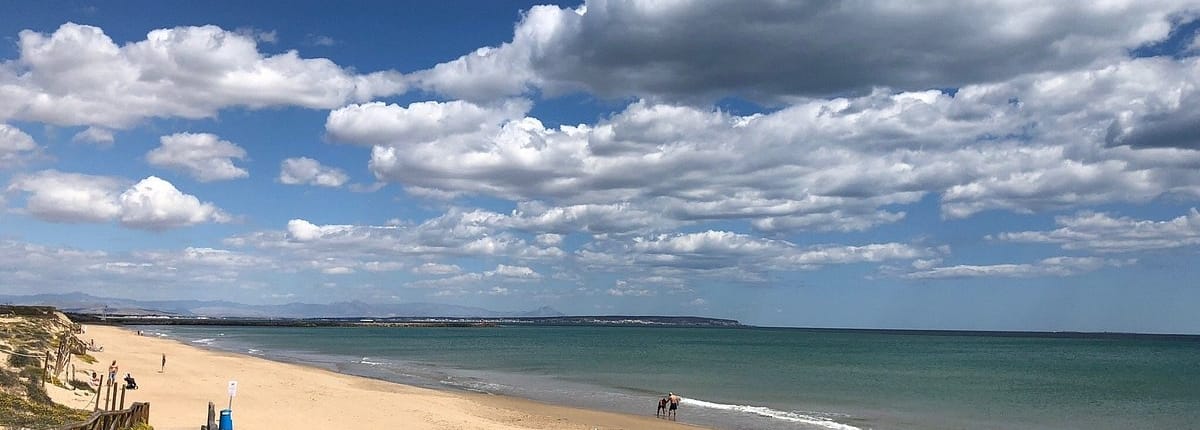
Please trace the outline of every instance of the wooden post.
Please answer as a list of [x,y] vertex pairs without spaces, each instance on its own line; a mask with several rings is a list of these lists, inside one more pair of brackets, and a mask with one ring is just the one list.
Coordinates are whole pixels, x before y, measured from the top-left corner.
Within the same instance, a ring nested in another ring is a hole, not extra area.
[[96,398],[95,402],[94,411],[99,410],[100,404],[100,392],[105,388],[104,382],[105,376],[101,375],[99,380],[99,384],[96,388]]
[[42,381],[43,388],[45,385],[46,381],[48,377],[49,358],[50,354],[48,350],[44,356],[43,376]]
[[216,425],[216,421],[215,407],[214,403],[210,401],[208,404],[207,421],[207,426],[208,430],[217,430]]
[[109,401],[111,392],[111,380],[108,385],[104,385],[103,388],[105,392],[104,401],[104,405],[102,410],[108,410]]
[[126,386],[121,388],[120,403],[120,408],[117,410],[124,410],[125,400],[125,395],[127,390]]

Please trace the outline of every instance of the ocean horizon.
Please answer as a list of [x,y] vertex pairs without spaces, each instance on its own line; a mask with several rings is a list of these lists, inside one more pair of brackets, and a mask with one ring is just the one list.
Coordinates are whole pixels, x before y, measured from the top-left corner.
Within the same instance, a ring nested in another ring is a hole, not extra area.
[[672,391],[685,397],[677,420],[719,429],[1073,429],[1185,428],[1200,420],[1200,394],[1188,381],[1200,380],[1200,369],[1187,364],[1200,362],[1200,337],[1181,335],[1081,334],[1056,336],[1052,333],[848,330],[747,327],[741,328],[546,327],[440,328],[349,328],[142,326],[143,331],[198,346],[325,368],[335,371],[424,387],[507,395],[563,405],[644,415],[653,415],[657,399]]

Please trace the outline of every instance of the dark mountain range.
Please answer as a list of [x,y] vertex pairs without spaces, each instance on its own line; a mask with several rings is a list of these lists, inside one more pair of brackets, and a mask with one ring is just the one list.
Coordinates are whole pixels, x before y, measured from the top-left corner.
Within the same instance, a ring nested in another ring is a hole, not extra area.
[[54,306],[69,312],[85,314],[140,315],[276,318],[419,317],[543,317],[562,316],[563,314],[548,306],[524,312],[504,312],[475,307],[430,303],[373,304],[357,301],[322,304],[293,303],[278,305],[249,305],[226,301],[176,300],[139,300],[98,297],[82,293],[44,294],[22,296],[0,295],[0,303]]

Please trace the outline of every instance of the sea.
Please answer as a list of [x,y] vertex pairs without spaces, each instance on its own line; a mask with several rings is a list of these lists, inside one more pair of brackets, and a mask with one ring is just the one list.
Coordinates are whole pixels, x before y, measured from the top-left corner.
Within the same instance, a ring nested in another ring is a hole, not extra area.
[[1200,336],[1018,334],[1004,333],[826,330],[775,328],[528,327],[438,328],[340,328],[149,326],[146,332],[209,348],[316,366],[341,372],[419,386],[506,395],[571,406],[653,416],[658,399],[672,391],[683,397],[677,421],[726,430],[773,429],[907,429],[922,430],[977,429],[1200,429]]

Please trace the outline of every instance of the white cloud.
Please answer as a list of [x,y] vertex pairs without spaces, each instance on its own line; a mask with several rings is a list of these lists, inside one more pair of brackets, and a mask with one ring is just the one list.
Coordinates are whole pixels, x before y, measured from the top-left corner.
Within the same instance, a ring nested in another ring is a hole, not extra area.
[[19,129],[7,124],[0,123],[0,167],[10,165],[19,164],[38,152],[39,147],[31,136]]
[[346,274],[351,274],[355,272],[352,268],[347,267],[343,266],[338,266],[334,267],[330,267],[322,269],[321,272],[325,274],[339,275]]
[[1098,270],[1105,267],[1117,267],[1134,264],[1137,260],[1121,260],[1105,259],[1094,257],[1052,257],[1030,264],[963,265],[936,267],[904,274],[902,278],[913,279],[946,279],[992,277],[1020,278],[1035,277],[1065,277]]
[[312,34],[308,34],[306,37],[307,44],[308,43],[315,46],[328,47],[336,45],[338,42],[334,39],[328,36]]
[[0,283],[13,290],[22,289],[33,292],[106,291],[106,294],[121,294],[146,298],[147,293],[162,292],[173,294],[198,288],[229,287],[235,285],[254,285],[253,277],[257,272],[278,270],[276,262],[264,257],[249,255],[227,250],[207,248],[187,248],[180,250],[139,251],[130,253],[118,253],[49,246],[8,240],[0,242]]
[[740,233],[710,230],[705,232],[664,234],[648,237],[636,237],[628,244],[612,241],[595,243],[576,252],[576,257],[590,268],[627,272],[630,268],[679,270],[699,274],[706,272],[719,277],[729,276],[748,281],[762,280],[762,274],[774,271],[812,270],[823,266],[895,260],[911,260],[935,255],[938,251],[896,243],[869,244],[860,246],[848,245],[824,245],[801,247],[786,241],[762,238]]
[[518,95],[535,88],[551,93],[581,90],[607,97],[699,98],[715,99],[732,94],[770,100],[783,95],[821,95],[865,92],[878,86],[905,89],[956,88],[975,83],[1000,81],[1031,72],[1074,70],[1099,60],[1125,57],[1130,49],[1168,37],[1174,19],[1196,7],[1196,2],[1150,1],[1103,3],[990,2],[986,1],[926,2],[899,7],[883,1],[846,4],[757,3],[753,8],[737,1],[681,2],[627,1],[617,2],[592,0],[575,9],[546,6],[531,7],[516,26],[511,42],[478,50],[413,75],[421,87],[458,98],[479,100]]
[[333,139],[341,141],[366,145],[414,144],[457,135],[476,133],[509,120],[520,118],[530,109],[531,103],[526,100],[509,100],[495,106],[484,106],[458,100],[444,102],[427,101],[413,103],[405,107],[379,102],[347,106],[331,111],[326,122],[326,128]]
[[231,218],[211,203],[202,202],[194,196],[182,193],[169,182],[150,175],[122,193],[118,198],[121,206],[120,223],[130,227],[153,230],[162,230],[211,222],[222,223],[229,222]]
[[72,142],[81,143],[90,143],[105,146],[111,145],[116,141],[112,131],[101,127],[90,126],[76,134],[72,138]]
[[349,179],[348,175],[340,169],[325,166],[316,160],[305,157],[284,159],[281,163],[281,168],[279,179],[281,183],[290,185],[303,184],[328,187],[339,187],[346,183]]
[[558,246],[562,244],[564,236],[560,234],[548,233],[538,234],[535,239],[538,244],[545,246]]
[[235,32],[240,35],[248,37],[260,42],[273,44],[278,42],[278,32],[275,30],[266,31],[266,30],[246,27],[248,28],[238,28]]
[[47,170],[30,175],[20,176],[14,179],[8,187],[8,191],[22,191],[30,194],[26,201],[25,210],[32,215],[43,220],[58,222],[103,222],[118,217],[123,210],[117,199],[124,181],[110,177],[88,175]]
[[449,264],[429,263],[425,263],[414,268],[413,272],[418,274],[435,275],[448,275],[461,273],[462,269],[458,265]]
[[116,178],[46,170],[35,174],[16,177],[7,190],[28,193],[25,209],[28,213],[40,219],[55,222],[104,222],[116,219],[128,227],[152,230],[161,230],[210,222],[222,223],[231,221],[230,217],[211,203],[202,203],[194,196],[182,193],[169,182],[153,176],[148,177],[122,191],[127,181]]
[[225,241],[232,246],[250,246],[265,249],[283,250],[301,255],[295,258],[311,259],[318,257],[356,258],[362,260],[385,261],[399,257],[464,256],[490,256],[532,260],[563,257],[563,251],[553,247],[545,248],[537,246],[517,237],[512,233],[496,229],[491,219],[495,214],[480,211],[466,212],[454,210],[416,225],[405,224],[380,226],[362,225],[317,225],[302,219],[294,219],[288,222],[286,231],[265,231],[235,236]]
[[287,231],[290,238],[302,242],[315,240],[349,231],[354,227],[347,225],[333,225],[317,226],[308,221],[301,219],[293,219],[288,222],[287,227]]
[[[406,189],[451,198],[474,193],[517,201],[522,220],[536,229],[560,221],[563,227],[593,229],[589,216],[627,224],[601,227],[598,232],[642,232],[713,220],[746,219],[759,231],[860,231],[903,220],[908,212],[898,209],[932,195],[940,196],[944,218],[965,218],[989,209],[1028,213],[1110,203],[1143,203],[1163,196],[1200,197],[1200,127],[1191,134],[1191,112],[1200,112],[1200,58],[1125,58],[1090,69],[1022,75],[1009,81],[964,86],[952,94],[936,91],[893,92],[883,88],[864,96],[827,99],[802,99],[773,113],[739,116],[713,109],[639,101],[595,124],[545,127],[539,119],[484,115],[450,127],[443,137],[430,137],[436,128],[374,127],[371,116],[348,108],[326,122],[329,134],[372,147],[370,167],[379,180],[402,183]],[[422,109],[446,110],[446,103],[423,105]],[[619,209],[622,216],[604,215]]]
[[1138,220],[1126,217],[1115,218],[1107,214],[1101,213],[1083,212],[1070,217],[1062,216],[1055,218],[1060,228],[1050,231],[1033,231],[1002,233],[994,237],[998,240],[1022,243],[1046,243],[1057,244],[1068,250],[1090,250],[1098,252],[1129,252],[1200,245],[1200,212],[1193,208],[1186,214],[1166,221]]
[[511,294],[513,292],[508,288],[495,286],[490,289],[485,291],[486,294],[496,296],[506,296]]
[[492,272],[497,275],[509,278],[536,279],[541,278],[541,275],[529,267],[519,266],[512,266],[501,264]]
[[249,173],[244,169],[234,165],[233,160],[246,158],[246,150],[213,134],[207,133],[179,133],[160,137],[161,146],[146,153],[146,160],[154,166],[183,172],[202,182],[220,181],[248,177]]
[[617,280],[613,288],[608,289],[606,293],[611,296],[620,297],[624,297],[628,296],[635,297],[646,297],[658,295],[653,289],[647,288],[630,283],[624,280]]
[[[437,288],[441,294],[462,293],[462,289],[467,287],[485,282],[492,283],[502,282],[507,283],[519,283],[542,279],[541,275],[529,267],[519,266],[511,266],[500,264],[493,270],[465,273],[447,277],[415,281],[405,284],[411,288]],[[490,290],[483,291],[493,295],[509,295],[512,291],[506,287],[493,286]]]
[[323,58],[305,59],[294,50],[268,56],[258,50],[256,38],[262,41],[265,32],[253,37],[211,26],[158,29],[148,33],[145,40],[118,45],[99,27],[66,23],[50,35],[27,30],[19,34],[20,58],[0,64],[0,118],[38,121],[59,125],[90,125],[122,129],[146,118],[161,117],[205,118],[214,116],[221,108],[240,106],[254,109],[275,106],[297,106],[318,109],[332,109],[350,102],[364,102],[376,97],[397,94],[405,91],[404,77],[393,71],[357,74]]

